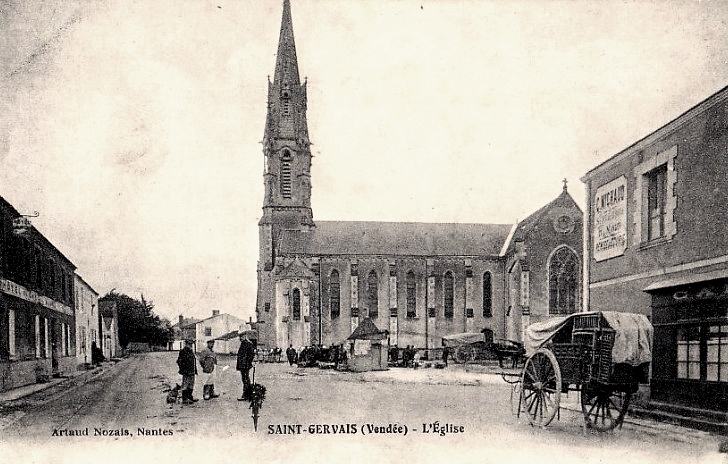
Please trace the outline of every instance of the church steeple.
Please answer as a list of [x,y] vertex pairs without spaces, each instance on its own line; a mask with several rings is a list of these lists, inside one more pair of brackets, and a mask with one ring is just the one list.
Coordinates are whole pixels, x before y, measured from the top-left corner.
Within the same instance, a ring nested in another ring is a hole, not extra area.
[[261,255],[266,255],[264,260],[269,267],[274,261],[276,238],[282,230],[308,230],[314,226],[310,201],[311,193],[311,157],[306,115],[307,100],[306,83],[301,84],[298,67],[293,31],[290,1],[284,0],[281,26],[273,81],[268,81],[268,96],[266,121],[263,142],[265,191],[262,217],[259,223],[261,227]]
[[294,141],[307,150],[309,144],[306,114],[307,97],[306,92],[306,84],[301,85],[298,67],[291,15],[290,0],[284,0],[281,27],[273,82],[269,82],[267,119],[264,137],[264,144],[271,144],[274,139],[282,138]]
[[274,79],[275,84],[280,85],[284,82],[288,82],[295,86],[300,85],[300,81],[291,16],[290,4],[290,0],[284,0],[282,20],[278,48],[276,65]]

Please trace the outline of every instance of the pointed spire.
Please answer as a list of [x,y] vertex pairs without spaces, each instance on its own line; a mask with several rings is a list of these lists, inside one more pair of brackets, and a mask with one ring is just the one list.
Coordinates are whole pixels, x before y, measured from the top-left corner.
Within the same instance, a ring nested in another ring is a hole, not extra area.
[[292,22],[291,13],[290,0],[284,0],[281,26],[274,79],[274,85],[284,87],[286,83],[289,87],[299,86],[300,82]]

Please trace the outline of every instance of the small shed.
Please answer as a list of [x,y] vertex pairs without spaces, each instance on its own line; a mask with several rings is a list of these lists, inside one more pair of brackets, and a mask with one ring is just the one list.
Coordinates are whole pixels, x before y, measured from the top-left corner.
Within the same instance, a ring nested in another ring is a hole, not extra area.
[[348,369],[357,372],[362,372],[374,370],[386,370],[388,350],[387,348],[388,332],[379,330],[370,318],[364,318],[347,340],[349,354],[348,359]]

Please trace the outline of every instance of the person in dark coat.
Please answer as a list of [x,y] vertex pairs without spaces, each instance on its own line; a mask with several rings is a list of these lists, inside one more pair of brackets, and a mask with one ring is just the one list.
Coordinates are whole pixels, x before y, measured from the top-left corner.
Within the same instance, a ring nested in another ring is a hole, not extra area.
[[286,351],[288,361],[291,366],[295,364],[297,360],[297,354],[291,343]]
[[247,339],[247,334],[244,332],[240,332],[240,346],[237,355],[237,363],[236,368],[241,374],[243,389],[243,393],[239,401],[250,401],[250,387],[251,383],[250,378],[250,370],[253,366],[253,362],[255,355],[254,347],[251,341]]
[[179,369],[179,374],[182,375],[182,383],[181,387],[183,404],[191,404],[197,401],[193,396],[195,377],[197,373],[196,359],[193,349],[192,351],[193,340],[185,340],[185,346],[180,350],[177,361]]
[[448,360],[450,356],[450,347],[448,346],[444,346],[443,349],[442,355],[442,359],[444,363],[445,366],[448,366]]
[[92,365],[95,366],[99,365],[99,364],[105,360],[105,358],[102,351],[97,345],[95,341],[92,341],[91,346]]

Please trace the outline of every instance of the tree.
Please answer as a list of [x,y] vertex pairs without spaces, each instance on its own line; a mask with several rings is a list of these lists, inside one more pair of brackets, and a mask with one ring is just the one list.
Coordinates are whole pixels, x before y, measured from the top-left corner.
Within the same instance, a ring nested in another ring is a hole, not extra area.
[[126,348],[130,342],[146,343],[152,346],[164,346],[173,339],[173,332],[169,321],[156,315],[153,310],[154,305],[151,301],[147,301],[142,294],[140,301],[127,295],[112,290],[99,300],[115,301],[118,314],[119,342],[122,347]]

